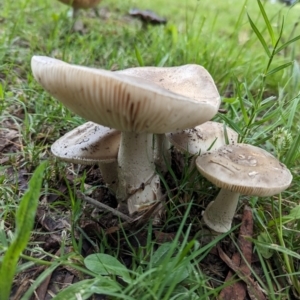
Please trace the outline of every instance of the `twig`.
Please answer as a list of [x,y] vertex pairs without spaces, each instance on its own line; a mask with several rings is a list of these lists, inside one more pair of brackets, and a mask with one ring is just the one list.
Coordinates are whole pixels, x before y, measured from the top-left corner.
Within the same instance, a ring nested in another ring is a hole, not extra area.
[[97,207],[105,210],[110,212],[114,215],[127,222],[130,223],[134,221],[134,219],[113,208],[106,205],[89,197],[85,195],[80,191],[77,191],[76,193],[79,198]]

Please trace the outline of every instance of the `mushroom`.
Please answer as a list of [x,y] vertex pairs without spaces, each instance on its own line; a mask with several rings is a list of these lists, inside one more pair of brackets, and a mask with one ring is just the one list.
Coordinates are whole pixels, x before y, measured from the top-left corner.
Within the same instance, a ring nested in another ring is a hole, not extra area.
[[[74,112],[90,121],[122,131],[118,159],[118,175],[119,181],[117,191],[117,197],[120,205],[127,203],[130,214],[142,207],[150,205],[161,199],[160,180],[155,171],[152,145],[153,133],[161,134],[186,128],[193,127],[210,119],[217,113],[220,102],[220,97],[211,76],[203,67],[196,65],[168,68],[155,68],[161,82],[174,80],[174,87],[168,89],[149,80],[135,76],[130,75],[125,72],[113,72],[68,64],[48,57],[34,56],[31,61],[31,65],[34,77],[47,91],[63,103]],[[183,86],[178,87],[181,81]]]
[[58,0],[61,2],[68,5],[72,6],[73,10],[73,14],[72,15],[74,19],[77,16],[79,9],[95,8],[99,3],[102,0]]
[[198,155],[206,153],[208,151],[212,151],[216,150],[222,146],[226,145],[228,139],[228,144],[233,144],[237,143],[238,138],[238,134],[232,129],[227,127],[225,128],[223,124],[211,121],[208,121],[191,129],[186,129],[178,132],[172,133],[167,133],[166,135],[170,143],[174,145],[176,148],[182,152],[187,152],[192,155]]
[[[189,83],[194,74],[196,76],[198,75],[192,73],[198,71],[195,67],[194,71],[192,65],[186,65],[179,68],[168,68],[146,67],[141,67],[131,68],[115,72],[120,74],[124,74],[144,79],[154,83],[163,88],[182,95],[190,97],[189,92],[184,89],[188,87]],[[171,157],[169,151],[170,144],[166,138],[165,133],[161,134],[155,134],[153,139],[154,157],[154,163],[159,170],[164,174],[167,170],[167,164],[171,165]],[[184,71],[184,75],[179,73],[179,71]],[[171,74],[173,70],[174,74]]]
[[[189,171],[192,172],[195,167],[195,161],[198,156],[207,152],[216,150],[222,146],[226,145],[227,141],[230,144],[236,144],[238,141],[238,134],[232,129],[227,127],[223,124],[216,122],[208,121],[191,129],[186,129],[178,132],[166,134],[167,138],[171,144],[175,146],[176,149],[183,153],[187,153],[193,156],[189,164]],[[195,172],[191,177],[189,181],[195,184]]]
[[142,10],[135,8],[133,8],[129,10],[129,15],[133,17],[138,18],[140,19],[144,27],[149,24],[154,25],[166,24],[167,23],[167,19],[159,16],[154,12],[150,10]]
[[118,181],[117,164],[118,149],[120,144],[121,132],[120,131],[99,125],[92,122],[88,122],[79,126],[58,139],[51,147],[52,153],[57,157],[68,162],[91,165],[97,163],[99,166],[103,180],[114,193],[116,190]]
[[292,180],[292,175],[285,165],[280,162],[268,152],[260,148],[251,145],[243,144],[223,146],[215,151],[206,153],[200,156],[196,160],[196,165],[199,172],[211,182],[221,189],[215,200],[208,205],[203,215],[203,220],[207,226],[216,232],[222,233],[230,230],[240,194],[247,195],[257,196],[261,197],[274,195],[288,188]]

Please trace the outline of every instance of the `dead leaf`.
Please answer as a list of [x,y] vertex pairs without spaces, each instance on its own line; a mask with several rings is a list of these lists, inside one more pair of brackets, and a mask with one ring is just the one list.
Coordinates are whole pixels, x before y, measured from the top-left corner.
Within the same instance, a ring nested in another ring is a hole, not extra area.
[[[238,240],[238,245],[242,254],[243,258],[241,258],[240,252],[236,251],[233,255],[231,261],[243,274],[250,278],[251,271],[248,265],[251,265],[252,259],[252,242],[248,239],[244,238],[247,236],[252,237],[253,233],[253,224],[252,209],[245,205],[242,221],[240,228]],[[220,300],[242,300],[246,298],[247,286],[245,282],[239,281],[231,285],[224,288],[221,292],[218,298]],[[233,270],[230,270],[224,282],[230,282],[233,278],[234,274]]]
[[169,242],[173,241],[176,235],[176,233],[166,233],[159,231],[154,231],[154,232],[156,243],[162,243]]
[[20,136],[18,131],[10,129],[0,129],[0,151],[1,151],[6,147],[12,143],[14,142],[12,141]]
[[[266,299],[260,287],[249,275],[244,273],[240,268],[240,267],[235,264],[226,254],[221,248],[222,247],[218,246],[218,250],[220,258],[226,263],[228,267],[232,269],[241,280],[246,283],[249,296],[254,300],[266,300]],[[240,299],[238,298],[233,298],[234,295],[231,295],[231,299]]]

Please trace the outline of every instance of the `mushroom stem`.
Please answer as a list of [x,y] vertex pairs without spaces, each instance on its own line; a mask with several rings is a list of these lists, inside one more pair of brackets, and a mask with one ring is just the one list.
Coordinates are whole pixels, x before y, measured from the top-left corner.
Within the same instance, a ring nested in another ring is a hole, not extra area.
[[232,221],[236,210],[240,194],[223,188],[220,191],[215,200],[210,203],[203,214],[203,220],[208,227],[217,232],[222,233],[226,232],[230,230]]
[[72,18],[75,19],[78,17],[79,11],[80,9],[73,7],[72,10]]
[[118,164],[116,159],[115,161],[106,163],[107,162],[98,162],[98,164],[102,177],[103,181],[106,183],[108,188],[115,194],[117,189],[118,183],[118,174],[117,172],[118,168]]
[[171,165],[171,156],[169,150],[170,146],[170,142],[166,138],[165,134],[155,134],[154,137],[154,162],[156,166],[162,173],[166,173],[168,169],[167,165]]
[[155,172],[155,167],[153,157],[153,150],[152,143],[153,135],[146,133],[122,132],[120,146],[118,156],[118,176],[119,180],[117,192],[117,198],[120,204],[127,202],[129,213],[131,214],[139,210],[139,208],[150,205],[161,198],[160,183],[159,177]]

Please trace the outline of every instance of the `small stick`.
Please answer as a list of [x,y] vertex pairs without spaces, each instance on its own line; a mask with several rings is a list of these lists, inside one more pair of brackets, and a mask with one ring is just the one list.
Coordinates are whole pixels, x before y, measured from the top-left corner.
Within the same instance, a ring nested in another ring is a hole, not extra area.
[[130,223],[134,221],[132,218],[113,208],[106,205],[87,196],[82,193],[81,191],[77,191],[76,193],[79,198],[97,207],[105,210],[110,212],[114,215],[127,222]]

